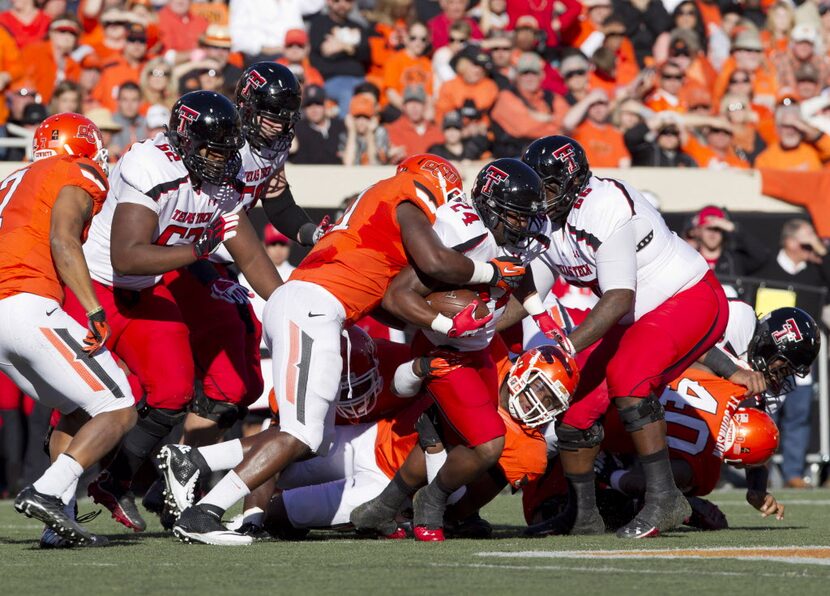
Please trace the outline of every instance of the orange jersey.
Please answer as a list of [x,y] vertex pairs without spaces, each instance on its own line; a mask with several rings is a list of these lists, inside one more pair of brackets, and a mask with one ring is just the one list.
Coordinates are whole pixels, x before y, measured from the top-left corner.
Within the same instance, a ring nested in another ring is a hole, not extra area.
[[0,183],[0,299],[21,293],[29,293],[63,302],[64,294],[61,281],[53,263],[50,243],[51,211],[62,188],[66,186],[77,186],[89,193],[93,200],[93,215],[101,209],[109,188],[107,179],[100,167],[89,159],[69,156],[57,156],[39,160],[15,171]]
[[408,201],[423,211],[430,223],[434,223],[437,203],[428,190],[411,175],[404,173],[381,181],[363,191],[331,230],[325,234],[291,275],[290,279],[314,283],[324,288],[337,298],[344,306],[348,321],[354,323],[379,305],[390,282],[408,263],[402,240],[396,213],[397,206]]
[[418,443],[418,435],[414,428],[415,423],[420,415],[432,404],[431,397],[425,396],[418,398],[414,398],[409,406],[393,418],[389,419],[384,418],[377,422],[377,434],[375,446],[375,456],[378,467],[391,479],[402,466],[411,451]]

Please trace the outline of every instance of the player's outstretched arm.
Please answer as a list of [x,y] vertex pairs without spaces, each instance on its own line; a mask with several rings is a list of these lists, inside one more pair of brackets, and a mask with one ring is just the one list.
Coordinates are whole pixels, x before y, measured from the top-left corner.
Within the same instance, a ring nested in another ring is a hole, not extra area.
[[264,249],[246,213],[240,211],[239,224],[234,237],[225,242],[225,244],[235,261],[254,291],[261,297],[266,300],[283,282],[279,274]]
[[296,204],[286,178],[284,167],[276,171],[268,181],[265,195],[262,199],[262,205],[270,223],[279,231],[304,246],[311,246],[316,242],[318,227],[311,219],[303,208]]
[[615,289],[604,293],[600,300],[590,312],[579,326],[569,337],[576,352],[583,350],[601,338],[633,307],[635,291],[627,289]]
[[93,201],[89,193],[79,187],[73,186],[64,186],[60,192],[51,212],[50,237],[50,247],[56,270],[64,284],[75,294],[87,313],[99,310],[101,306],[93,289],[92,282],[82,248],[81,237],[84,229],[92,214]]
[[764,466],[751,467],[746,469],[747,487],[746,499],[748,503],[761,512],[763,518],[774,515],[776,519],[780,520],[784,519],[784,505],[778,502],[773,495],[767,492],[768,482],[768,468]]
[[113,219],[111,234],[111,261],[115,270],[121,275],[159,275],[188,265],[198,260],[192,245],[160,246],[153,243],[153,235],[158,225],[158,215],[148,208],[135,203],[121,203],[116,207]]

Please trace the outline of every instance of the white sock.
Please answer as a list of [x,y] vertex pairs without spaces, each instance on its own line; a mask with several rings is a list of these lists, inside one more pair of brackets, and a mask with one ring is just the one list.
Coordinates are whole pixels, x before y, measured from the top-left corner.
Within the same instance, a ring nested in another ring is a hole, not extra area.
[[213,505],[225,511],[249,494],[250,490],[235,472],[231,469],[198,504]]
[[445,449],[437,453],[425,453],[425,458],[427,473],[427,481],[432,482],[447,459],[447,453]]
[[253,507],[244,511],[243,516],[243,523],[250,523],[258,526],[262,526],[264,516],[264,512],[261,508],[257,507]]
[[77,485],[78,480],[83,473],[83,469],[77,461],[65,454],[60,454],[55,461],[33,485],[36,490],[41,493],[57,497],[61,497],[72,485]]
[[218,471],[231,470],[241,463],[243,459],[243,450],[239,438],[229,441],[207,446],[197,448],[212,472]]
[[76,479],[64,492],[61,496],[61,500],[65,503],[69,504],[75,502],[75,497],[78,483],[79,479]]

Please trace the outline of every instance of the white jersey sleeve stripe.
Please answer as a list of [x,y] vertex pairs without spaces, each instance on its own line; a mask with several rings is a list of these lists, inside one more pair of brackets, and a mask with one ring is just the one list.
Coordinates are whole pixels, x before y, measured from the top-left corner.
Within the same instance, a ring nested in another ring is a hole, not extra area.
[[96,176],[89,172],[85,169],[81,167],[81,172],[84,177],[90,180],[102,191],[106,191],[107,189]]

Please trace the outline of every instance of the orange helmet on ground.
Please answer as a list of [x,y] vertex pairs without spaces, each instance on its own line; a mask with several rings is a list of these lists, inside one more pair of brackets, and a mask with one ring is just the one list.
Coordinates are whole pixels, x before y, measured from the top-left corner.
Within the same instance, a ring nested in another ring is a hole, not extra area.
[[512,417],[528,427],[536,427],[549,422],[567,409],[579,382],[579,368],[574,358],[558,347],[550,345],[545,345],[530,350],[521,355],[511,368],[507,380],[509,395],[508,408]]
[[779,430],[770,415],[760,409],[749,407],[741,407],[733,414],[727,437],[722,460],[732,465],[751,466],[757,466],[765,464],[777,450],[779,443]]
[[417,181],[422,185],[417,189],[428,195],[422,198],[434,204],[436,209],[451,199],[464,196],[461,174],[451,162],[439,156],[431,154],[415,154],[404,159],[397,167],[397,174],[407,172],[417,177]]
[[33,141],[33,160],[37,160],[58,155],[69,155],[86,157],[98,163],[107,174],[108,151],[103,146],[103,141],[101,133],[97,126],[88,118],[76,113],[66,112],[51,116],[43,121],[35,131]]
[[343,368],[340,385],[340,393],[336,406],[336,411],[341,417],[356,421],[371,412],[377,401],[382,385],[379,369],[379,364],[376,345],[370,336],[360,327],[353,326],[342,332],[341,340],[341,353],[343,360]]

